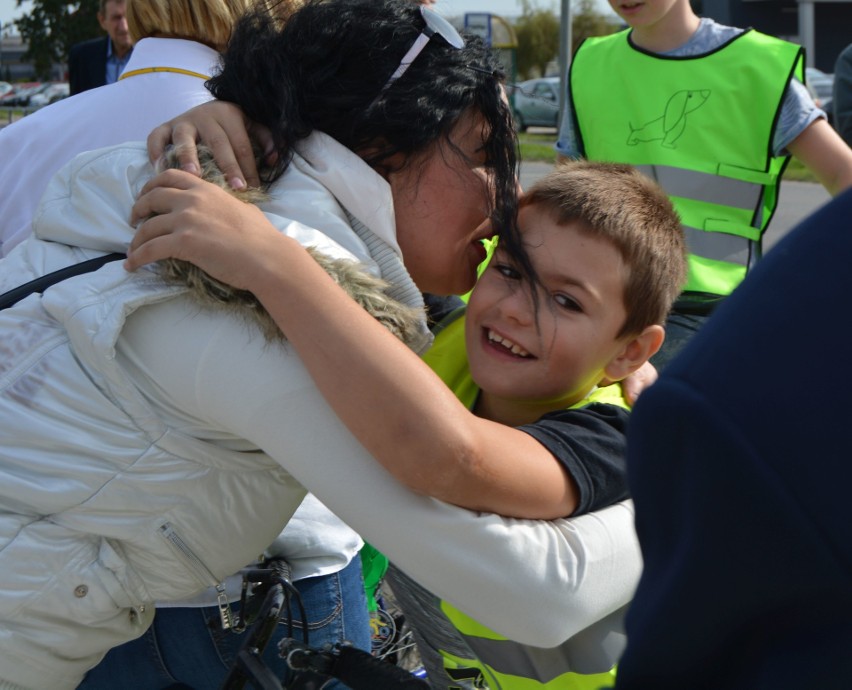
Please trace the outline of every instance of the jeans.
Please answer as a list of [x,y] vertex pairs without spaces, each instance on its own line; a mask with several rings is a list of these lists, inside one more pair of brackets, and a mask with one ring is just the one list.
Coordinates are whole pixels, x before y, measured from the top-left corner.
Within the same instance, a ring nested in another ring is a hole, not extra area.
[[[140,638],[111,650],[98,666],[89,671],[79,690],[158,690],[173,689],[214,690],[222,685],[246,635],[221,630],[218,607],[193,608],[158,608],[152,626]],[[361,650],[370,651],[371,645],[369,617],[364,589],[360,557],[356,556],[348,566],[337,573],[301,580],[294,583],[301,595],[308,620],[309,643],[314,648],[347,640]],[[278,678],[287,680],[289,669],[277,653],[277,641],[287,636],[288,628],[285,618],[265,650],[263,661]],[[294,622],[301,621],[295,599],[292,606]],[[347,687],[336,681],[323,687],[343,690]],[[294,624],[294,636],[302,641],[301,625]]]

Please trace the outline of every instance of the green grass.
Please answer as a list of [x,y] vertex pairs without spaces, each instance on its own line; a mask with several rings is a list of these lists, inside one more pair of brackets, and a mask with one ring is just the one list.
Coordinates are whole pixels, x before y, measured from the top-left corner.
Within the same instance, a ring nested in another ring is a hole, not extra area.
[[23,109],[17,108],[13,109],[9,108],[0,109],[0,126],[4,126],[21,119],[24,115]]
[[554,146],[556,139],[556,133],[535,134],[525,133],[519,133],[520,151],[521,160],[526,161],[547,162],[551,163],[555,162],[556,156]]
[[[555,152],[553,147],[556,140],[556,134],[552,132],[544,133],[530,133],[526,132],[519,135],[521,161],[555,162]],[[801,163],[795,159],[791,160],[785,171],[783,179],[788,181],[817,182],[813,174]]]

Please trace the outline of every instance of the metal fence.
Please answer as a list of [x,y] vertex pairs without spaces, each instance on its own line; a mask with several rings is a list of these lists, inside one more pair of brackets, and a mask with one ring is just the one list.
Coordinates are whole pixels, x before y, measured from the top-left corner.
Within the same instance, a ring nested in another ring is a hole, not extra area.
[[10,124],[18,119],[38,110],[38,108],[28,107],[0,107],[0,129]]

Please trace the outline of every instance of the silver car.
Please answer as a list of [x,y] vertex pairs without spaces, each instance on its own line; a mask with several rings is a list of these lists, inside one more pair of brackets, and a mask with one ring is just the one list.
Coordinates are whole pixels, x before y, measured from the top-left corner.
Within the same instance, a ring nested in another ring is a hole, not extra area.
[[546,77],[525,81],[517,85],[512,91],[514,117],[517,130],[521,132],[532,126],[557,128],[560,106],[560,79],[556,77]]
[[34,94],[29,98],[28,107],[41,107],[55,102],[69,96],[70,92],[69,82],[58,82],[49,84],[43,91]]

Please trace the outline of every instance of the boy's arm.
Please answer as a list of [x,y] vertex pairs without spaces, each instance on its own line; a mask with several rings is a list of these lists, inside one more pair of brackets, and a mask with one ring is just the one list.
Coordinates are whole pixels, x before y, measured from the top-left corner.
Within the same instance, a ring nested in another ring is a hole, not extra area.
[[602,509],[629,497],[626,462],[626,432],[629,413],[626,409],[612,404],[595,403],[582,408],[562,410],[548,414],[533,424],[519,428],[535,438],[555,456],[578,486],[578,503],[574,516]]
[[571,99],[570,81],[563,96],[564,105],[561,117],[557,141],[555,145],[557,163],[581,158],[582,154],[577,139],[577,134],[574,126],[573,109],[573,103]]
[[821,118],[811,123],[802,133],[787,146],[790,153],[803,163],[817,178],[820,182],[834,197],[852,185],[852,150],[826,121]]
[[[213,100],[191,109],[154,129],[147,138],[147,145],[151,162],[155,163],[163,154],[170,142],[178,151],[178,157],[182,170],[201,176],[201,167],[197,156],[196,142],[204,142],[212,149],[215,161],[233,189],[261,186],[250,136],[254,138],[262,151],[271,152],[273,147],[270,133],[267,129],[248,120],[237,105],[224,101]],[[270,153],[269,164],[276,154]]]

